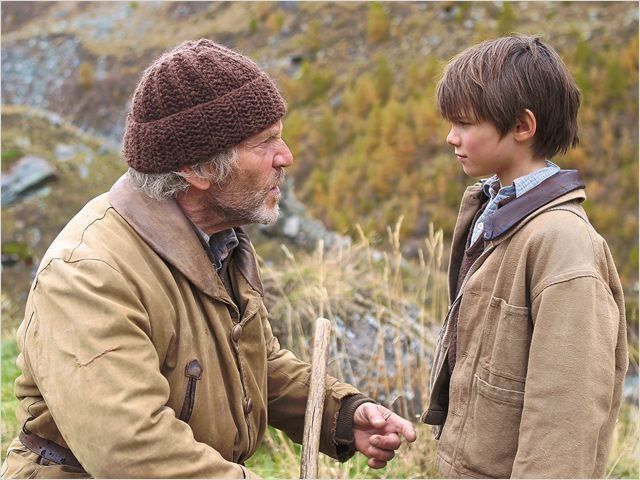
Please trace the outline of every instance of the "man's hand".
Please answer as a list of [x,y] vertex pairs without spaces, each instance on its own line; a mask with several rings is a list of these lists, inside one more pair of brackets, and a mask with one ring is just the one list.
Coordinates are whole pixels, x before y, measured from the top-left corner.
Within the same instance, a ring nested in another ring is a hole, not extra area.
[[411,423],[384,407],[373,403],[364,403],[356,409],[353,420],[355,448],[369,458],[368,463],[369,467],[376,469],[385,467],[387,462],[393,458],[401,443],[400,434],[408,441],[413,442],[416,438],[416,433]]

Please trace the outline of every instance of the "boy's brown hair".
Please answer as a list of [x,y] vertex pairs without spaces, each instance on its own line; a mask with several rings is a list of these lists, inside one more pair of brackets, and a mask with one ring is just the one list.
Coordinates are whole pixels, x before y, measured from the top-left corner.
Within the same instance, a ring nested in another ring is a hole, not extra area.
[[437,99],[439,111],[444,118],[455,121],[465,117],[474,121],[488,121],[495,125],[502,136],[514,127],[519,115],[529,108],[534,114],[538,123],[533,143],[534,154],[539,157],[550,158],[577,145],[579,140],[578,135],[577,114],[580,103],[580,93],[574,80],[557,52],[536,36],[513,35],[483,42],[465,50],[453,58],[446,68],[437,88]]

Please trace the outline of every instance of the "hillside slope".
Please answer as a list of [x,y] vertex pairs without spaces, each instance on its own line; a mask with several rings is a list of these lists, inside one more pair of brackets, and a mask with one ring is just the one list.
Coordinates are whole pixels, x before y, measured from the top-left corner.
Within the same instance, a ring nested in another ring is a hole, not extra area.
[[[556,161],[565,168],[579,168],[587,181],[587,210],[594,224],[610,243],[630,297],[636,297],[638,272],[638,10],[635,2],[285,2],[5,2],[2,6],[2,103],[7,114],[2,123],[3,174],[17,153],[38,153],[54,161],[56,139],[51,150],[25,140],[43,129],[33,115],[20,116],[20,109],[8,110],[6,106],[27,106],[55,113],[90,135],[107,140],[109,160],[94,152],[87,153],[110,172],[63,186],[67,201],[50,205],[44,196],[32,201],[38,206],[3,206],[3,247],[27,234],[10,220],[31,211],[68,219],[92,193],[104,190],[125,165],[117,159],[128,101],[143,68],[158,54],[182,40],[207,37],[250,55],[274,76],[289,102],[284,134],[297,160],[291,170],[300,196],[313,215],[338,232],[353,236],[358,222],[368,235],[384,239],[387,227],[404,214],[401,235],[409,256],[419,249],[430,222],[450,236],[461,193],[470,180],[461,173],[444,141],[448,126],[438,118],[433,99],[435,84],[446,61],[460,50],[480,40],[513,31],[540,34],[558,49],[574,74],[583,92],[580,147]],[[36,249],[45,249],[47,239],[36,239]],[[12,272],[4,269],[3,279]]]

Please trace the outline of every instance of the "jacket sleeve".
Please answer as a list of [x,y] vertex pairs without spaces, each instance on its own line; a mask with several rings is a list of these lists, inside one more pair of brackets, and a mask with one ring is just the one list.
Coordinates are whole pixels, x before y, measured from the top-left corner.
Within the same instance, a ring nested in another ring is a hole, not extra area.
[[[268,359],[268,412],[269,424],[284,431],[292,440],[298,443],[302,442],[306,404],[309,391],[311,369],[310,365],[296,358],[293,353],[285,349],[281,349],[278,340],[272,333],[271,327],[264,314],[264,328]],[[344,461],[351,457],[356,450],[352,448],[345,450],[340,448],[336,436],[336,430],[338,418],[341,408],[349,398],[360,393],[357,389],[347,384],[339,382],[334,378],[327,375],[326,380],[326,390],[322,422],[320,444],[320,451],[340,461]]]
[[602,465],[607,459],[596,458],[604,453],[595,450],[601,438],[607,438],[606,424],[614,425],[609,416],[618,413],[615,403],[620,401],[614,383],[620,372],[616,372],[616,363],[624,353],[616,349],[619,337],[620,312],[607,286],[592,273],[585,271],[557,276],[540,288],[540,292],[532,291],[532,318],[534,325],[526,381],[523,412],[520,427],[518,448],[512,471],[512,478],[592,478],[597,459]]
[[160,370],[161,361],[152,341],[153,333],[145,310],[133,286],[114,268],[104,261],[91,259],[70,262],[55,258],[38,274],[31,301],[31,321],[26,331],[24,354],[52,416],[65,441],[88,473],[97,478],[207,478],[218,477],[241,478],[252,475],[244,467],[226,460],[210,446],[196,441],[189,426],[176,418],[174,411],[168,407],[169,385]]

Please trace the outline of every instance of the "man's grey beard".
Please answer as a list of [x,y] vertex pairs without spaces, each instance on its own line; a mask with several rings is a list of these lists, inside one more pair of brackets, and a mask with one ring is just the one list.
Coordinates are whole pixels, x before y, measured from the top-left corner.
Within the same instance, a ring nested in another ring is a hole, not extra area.
[[[242,225],[254,223],[269,225],[274,224],[277,220],[279,216],[279,198],[273,206],[268,206],[267,202],[272,186],[267,190],[258,191],[246,196],[243,191],[228,198],[210,197],[210,207],[218,212],[223,214],[226,220],[237,225]],[[275,184],[280,186],[284,179],[284,172],[282,169],[277,176]]]
[[257,223],[266,225],[270,225],[275,224],[277,220],[280,212],[279,203],[276,203],[274,207],[269,210],[263,204],[262,208],[254,212],[255,214],[251,222],[252,223]]

